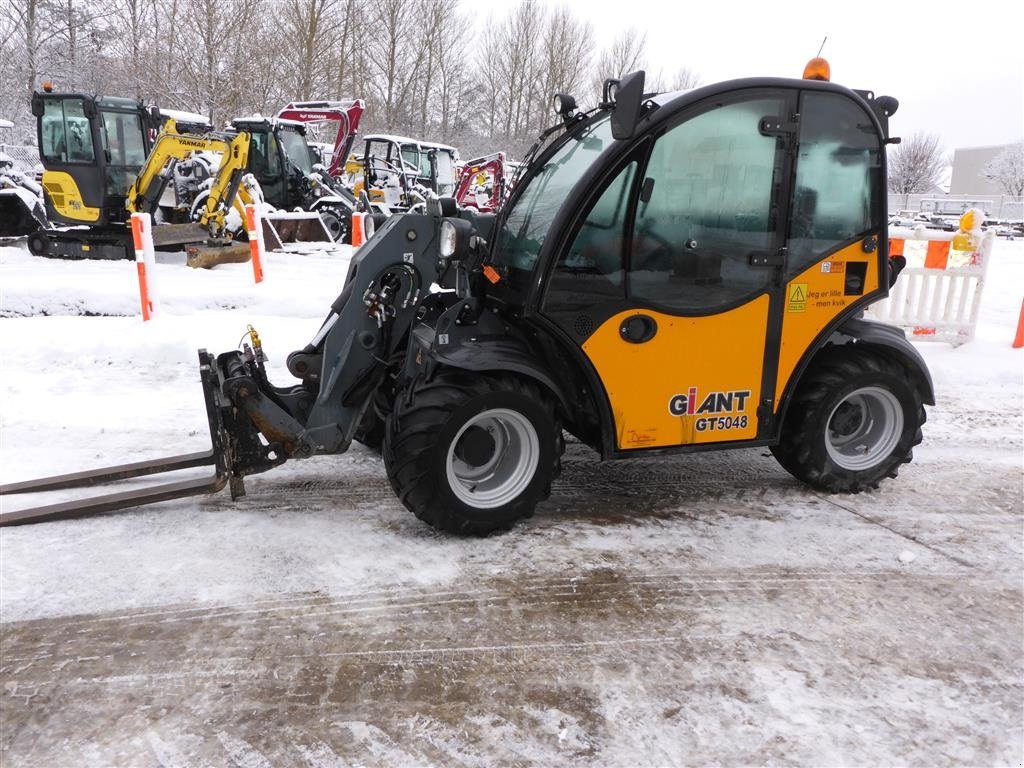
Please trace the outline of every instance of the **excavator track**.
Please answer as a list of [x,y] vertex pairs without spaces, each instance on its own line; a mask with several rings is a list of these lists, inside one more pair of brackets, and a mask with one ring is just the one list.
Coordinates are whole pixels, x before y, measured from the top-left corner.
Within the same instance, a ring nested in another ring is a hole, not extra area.
[[[212,443],[211,449],[205,451],[64,474],[28,481],[0,485],[0,527],[57,520],[134,507],[172,499],[219,492],[231,481],[232,498],[245,494],[241,478],[232,476],[228,447],[230,439],[222,417],[223,399],[214,357],[204,350],[199,350],[200,370]],[[133,489],[6,512],[10,495],[39,493],[76,488],[94,487],[132,478],[155,475],[203,466],[213,466],[215,471],[212,476],[166,482]]]

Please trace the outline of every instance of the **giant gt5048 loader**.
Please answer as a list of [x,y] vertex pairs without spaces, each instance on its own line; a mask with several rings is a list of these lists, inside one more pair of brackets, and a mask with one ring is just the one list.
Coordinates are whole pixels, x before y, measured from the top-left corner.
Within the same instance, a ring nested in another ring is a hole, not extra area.
[[[898,329],[861,319],[862,309],[886,295],[896,272],[887,254],[885,150],[896,100],[813,80],[745,79],[662,97],[643,93],[643,72],[606,83],[604,103],[588,113],[577,112],[571,97],[555,97],[561,121],[542,135],[510,199],[497,215],[457,209],[448,200],[433,201],[427,213],[391,216],[354,258],[345,285],[310,344],[287,357],[295,382],[279,387],[268,382],[258,336],[240,350],[199,356],[213,442],[210,452],[85,474],[86,483],[206,463],[217,467],[212,478],[8,514],[4,522],[22,522],[131,505],[230,486],[238,496],[244,476],[313,454],[344,452],[355,438],[371,443],[381,434],[384,468],[402,504],[432,526],[456,533],[487,534],[532,514],[558,474],[564,428],[606,459],[766,445],[788,471],[818,490],[850,493],[874,487],[910,459],[934,392],[924,362]],[[7,492],[81,483],[81,475],[7,487]]]

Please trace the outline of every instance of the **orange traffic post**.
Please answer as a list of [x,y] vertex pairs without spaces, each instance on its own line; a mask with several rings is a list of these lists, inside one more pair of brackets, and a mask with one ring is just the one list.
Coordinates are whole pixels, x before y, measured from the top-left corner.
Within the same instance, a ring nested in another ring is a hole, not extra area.
[[258,213],[254,204],[245,204],[247,236],[248,235],[250,251],[255,283],[260,283],[263,279],[262,259],[263,245]]
[[155,308],[146,268],[146,257],[147,245],[152,248],[151,220],[149,213],[132,213],[131,218],[131,223],[140,294],[141,312],[144,321],[148,321],[155,313]]
[[1013,344],[1013,348],[1019,348],[1024,347],[1024,302],[1022,302],[1021,312],[1019,318],[1015,339]]
[[361,212],[353,212],[352,216],[351,233],[351,244],[354,250],[361,246],[365,241],[365,235],[364,226],[366,214]]

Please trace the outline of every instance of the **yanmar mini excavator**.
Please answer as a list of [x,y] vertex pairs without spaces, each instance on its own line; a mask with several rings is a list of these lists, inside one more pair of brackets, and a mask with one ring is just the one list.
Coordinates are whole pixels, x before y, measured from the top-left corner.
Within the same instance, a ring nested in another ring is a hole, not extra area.
[[2,487],[3,495],[142,475],[185,466],[212,465],[215,474],[205,479],[4,514],[2,524],[47,520],[229,488],[241,495],[244,477],[298,458],[345,451],[353,439],[382,445],[383,465],[398,497],[417,517],[446,532],[484,535],[532,514],[559,472],[565,429],[606,459],[756,446],[767,446],[789,472],[817,490],[852,493],[875,487],[910,460],[934,393],[925,362],[899,329],[863,319],[862,309],[886,295],[898,273],[888,255],[885,156],[896,100],[814,79],[745,78],[671,95],[645,94],[642,71],[606,83],[601,105],[581,113],[570,96],[555,96],[559,122],[542,133],[510,198],[497,215],[457,209],[449,199],[432,200],[426,213],[392,215],[352,260],[346,283],[310,342],[286,359],[294,382],[277,387],[267,379],[261,342],[254,332],[241,350],[198,356],[213,446],[209,452]]

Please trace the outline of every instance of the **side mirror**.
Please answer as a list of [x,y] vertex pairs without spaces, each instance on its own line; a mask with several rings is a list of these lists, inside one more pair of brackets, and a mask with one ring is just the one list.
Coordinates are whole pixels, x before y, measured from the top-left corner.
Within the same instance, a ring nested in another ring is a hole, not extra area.
[[[642,69],[622,77],[614,88],[614,94],[608,93],[615,101],[611,119],[612,137],[617,140],[628,139],[632,137],[640,117],[640,111],[643,100],[645,73]],[[610,83],[606,83],[606,91],[611,91]]]

